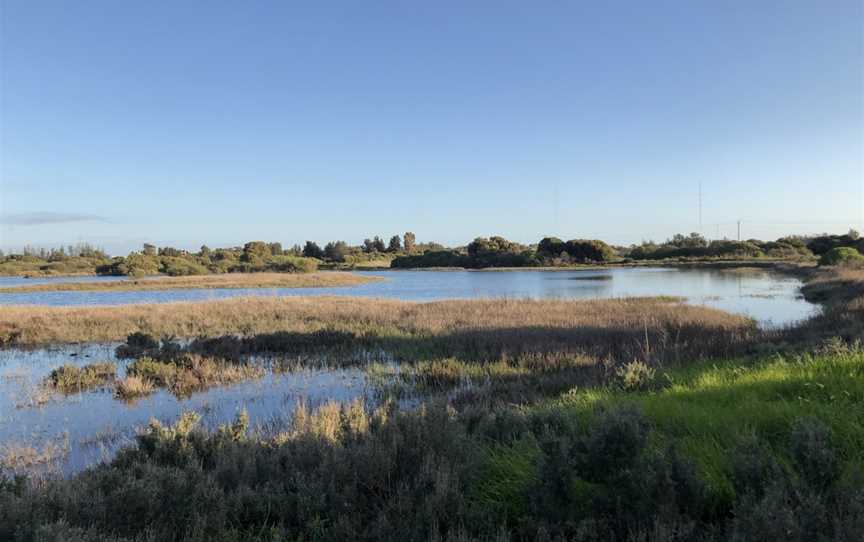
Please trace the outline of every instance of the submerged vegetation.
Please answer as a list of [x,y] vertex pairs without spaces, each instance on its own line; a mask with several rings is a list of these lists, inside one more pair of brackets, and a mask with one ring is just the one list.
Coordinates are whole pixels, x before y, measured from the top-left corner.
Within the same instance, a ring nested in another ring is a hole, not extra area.
[[85,365],[81,367],[69,364],[64,365],[52,371],[44,383],[50,388],[65,393],[76,393],[88,389],[105,385],[114,380],[116,373],[116,365],[110,361]]

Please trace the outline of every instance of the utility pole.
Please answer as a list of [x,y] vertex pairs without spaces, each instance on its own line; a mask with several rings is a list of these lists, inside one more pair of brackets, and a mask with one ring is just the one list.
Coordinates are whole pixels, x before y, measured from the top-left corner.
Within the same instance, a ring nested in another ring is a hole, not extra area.
[[738,240],[740,243],[741,239],[741,220],[738,220],[737,223],[737,234]]

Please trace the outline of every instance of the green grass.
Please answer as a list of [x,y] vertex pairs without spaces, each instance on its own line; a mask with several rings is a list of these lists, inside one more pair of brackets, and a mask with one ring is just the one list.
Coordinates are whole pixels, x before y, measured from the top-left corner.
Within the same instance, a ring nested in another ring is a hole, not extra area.
[[658,391],[627,393],[608,387],[570,393],[541,408],[560,409],[582,419],[589,419],[598,408],[636,404],[653,422],[652,442],[659,449],[673,442],[677,449],[696,462],[699,473],[711,489],[726,497],[731,497],[732,450],[753,437],[768,445],[781,464],[787,462],[789,429],[796,420],[807,417],[817,418],[830,427],[842,460],[848,464],[864,464],[864,350],[850,349],[831,353],[809,354],[792,359],[778,357],[756,361],[734,360],[707,366],[696,366],[671,371],[657,376]]

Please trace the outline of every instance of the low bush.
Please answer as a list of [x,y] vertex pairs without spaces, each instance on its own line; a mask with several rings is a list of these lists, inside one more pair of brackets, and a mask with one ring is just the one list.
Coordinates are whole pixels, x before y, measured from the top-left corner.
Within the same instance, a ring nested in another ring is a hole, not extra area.
[[819,266],[864,265],[864,256],[854,248],[848,247],[838,247],[830,250],[825,253],[819,258]]

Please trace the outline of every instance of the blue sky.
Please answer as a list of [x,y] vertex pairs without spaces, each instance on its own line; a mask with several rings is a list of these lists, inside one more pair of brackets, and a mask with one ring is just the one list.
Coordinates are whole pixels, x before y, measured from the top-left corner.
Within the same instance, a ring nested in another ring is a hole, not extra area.
[[703,233],[735,236],[735,220],[742,219],[745,238],[864,227],[864,11],[861,1],[599,2],[75,2],[5,0],[0,7],[0,161],[0,247],[88,241],[120,253],[147,241],[186,247],[231,245],[254,239],[291,242],[343,239],[356,244],[365,237],[415,231],[419,240],[458,244],[477,236],[499,234],[527,243],[549,234],[630,243],[698,230],[698,184],[703,184]]

